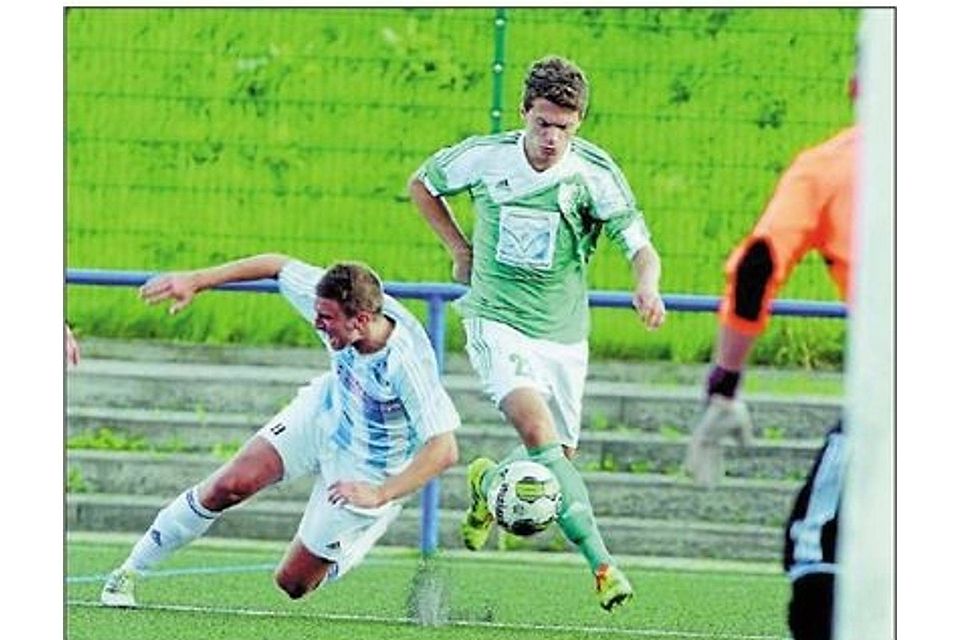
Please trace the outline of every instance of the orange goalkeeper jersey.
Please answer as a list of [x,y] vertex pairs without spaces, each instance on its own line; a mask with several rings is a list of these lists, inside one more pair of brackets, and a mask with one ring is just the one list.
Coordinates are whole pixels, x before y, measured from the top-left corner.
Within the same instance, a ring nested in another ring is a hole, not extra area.
[[[720,322],[741,333],[754,336],[763,330],[769,318],[772,301],[796,264],[811,250],[817,250],[824,259],[841,295],[848,301],[851,243],[851,230],[854,206],[855,160],[861,131],[855,126],[842,131],[824,143],[801,152],[782,176],[762,216],[751,233],[732,253],[726,265],[727,285],[720,309]],[[758,245],[762,259],[747,266],[748,256],[755,257]],[[762,268],[753,268],[758,261]]]

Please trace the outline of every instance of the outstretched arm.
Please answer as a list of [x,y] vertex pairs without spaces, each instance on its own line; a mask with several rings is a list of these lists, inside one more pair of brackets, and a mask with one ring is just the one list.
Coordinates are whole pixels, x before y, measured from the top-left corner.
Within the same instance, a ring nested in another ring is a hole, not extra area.
[[659,285],[661,270],[659,255],[651,244],[646,244],[635,253],[631,261],[635,282],[635,288],[633,296],[633,305],[647,328],[651,330],[658,328],[664,322],[666,315],[665,307],[659,292]]
[[408,188],[411,198],[419,211],[447,248],[453,259],[453,279],[457,282],[469,285],[472,263],[472,248],[467,238],[458,224],[450,208],[442,197],[432,195],[420,179],[415,176],[409,182]]
[[373,508],[381,506],[392,500],[405,496],[422,487],[428,481],[456,463],[458,456],[457,443],[453,432],[449,431],[437,435],[427,441],[423,448],[417,453],[403,472],[389,478],[381,485],[355,481],[342,481],[332,484],[328,489],[329,500],[337,504],[350,504],[358,507]]
[[202,291],[225,283],[277,277],[284,265],[290,258],[281,254],[262,254],[219,265],[194,271],[162,274],[152,278],[139,289],[140,297],[150,304],[156,304],[165,300],[174,300],[168,312],[175,314],[188,305],[196,294]]

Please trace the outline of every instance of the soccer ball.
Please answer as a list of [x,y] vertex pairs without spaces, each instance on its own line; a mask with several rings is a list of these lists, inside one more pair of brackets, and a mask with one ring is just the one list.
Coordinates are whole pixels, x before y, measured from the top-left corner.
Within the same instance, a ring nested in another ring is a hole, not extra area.
[[510,533],[521,536],[528,536],[546,529],[556,518],[561,498],[559,484],[552,472],[541,464],[526,460],[515,461],[498,471],[488,494],[488,505],[498,524]]

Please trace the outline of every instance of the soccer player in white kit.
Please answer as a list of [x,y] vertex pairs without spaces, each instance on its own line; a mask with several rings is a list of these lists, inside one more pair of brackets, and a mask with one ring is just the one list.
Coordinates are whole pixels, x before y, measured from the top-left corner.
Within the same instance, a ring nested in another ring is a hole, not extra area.
[[458,455],[454,432],[461,421],[441,382],[432,345],[419,321],[394,299],[384,294],[377,274],[360,263],[336,263],[325,270],[279,254],[264,254],[197,271],[167,274],[152,279],[141,288],[141,297],[151,304],[172,299],[171,314],[185,307],[198,292],[227,282],[277,278],[281,293],[316,330],[331,355],[331,370],[304,386],[290,403],[263,426],[227,464],[165,506],[122,564],[109,575],[100,599],[107,606],[136,606],[134,587],[137,576],[205,532],[224,511],[272,484],[314,474],[317,479],[297,532],[275,574],[276,584],[293,599],[339,577],[358,564],[401,511],[402,499],[455,463]]
[[[623,174],[607,153],[575,135],[587,110],[588,86],[583,72],[567,59],[549,57],[534,63],[526,76],[520,112],[525,129],[487,136],[474,136],[432,155],[409,182],[411,199],[454,257],[454,279],[471,287],[457,305],[464,318],[468,355],[487,393],[516,430],[523,444],[499,465],[524,456],[548,467],[558,479],[563,499],[557,521],[565,536],[580,549],[594,574],[600,604],[608,611],[633,595],[627,576],[617,569],[597,527],[584,482],[569,460],[578,446],[588,354],[589,316],[586,275],[587,265],[602,231],[621,251],[635,273],[634,306],[647,329],[659,328],[666,314],[659,292],[660,260]],[[473,503],[461,527],[465,547],[478,550],[485,544],[494,520],[484,498],[494,478],[494,461],[480,457],[467,468]],[[465,237],[444,197],[469,191],[476,213],[472,242]]]

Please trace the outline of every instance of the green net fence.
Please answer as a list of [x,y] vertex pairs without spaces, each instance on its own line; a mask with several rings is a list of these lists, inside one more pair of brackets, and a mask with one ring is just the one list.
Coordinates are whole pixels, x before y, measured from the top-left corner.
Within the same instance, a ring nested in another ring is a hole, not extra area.
[[[502,129],[519,128],[518,105],[522,78],[530,61],[552,52],[574,59],[591,79],[591,108],[580,134],[605,148],[620,164],[642,206],[664,263],[664,292],[719,294],[725,256],[755,221],[783,168],[801,148],[817,143],[854,118],[844,87],[853,65],[858,11],[846,9],[504,9],[502,86],[494,87],[496,9],[71,9],[66,12],[66,248],[69,267],[157,270],[193,268],[262,251],[279,251],[320,263],[346,258],[368,261],[389,281],[448,281],[450,259],[406,197],[406,180],[429,154],[466,136],[492,130],[491,108],[500,108]],[[139,304],[132,292],[73,287],[67,291],[68,317],[82,334],[177,338],[213,342],[312,343],[309,328],[270,296],[211,293],[176,320]],[[647,333],[623,310],[594,311],[593,349],[596,354],[695,360],[707,357],[715,328],[713,317],[675,314],[662,332]],[[778,321],[756,357],[809,364],[837,360],[842,350],[842,323],[817,320]],[[798,268],[782,297],[832,300],[834,292],[818,260],[809,257]],[[590,269],[593,289],[628,289],[631,281],[627,263],[604,241]],[[473,216],[468,199],[451,203],[469,230]],[[463,339],[452,313],[447,338],[455,349]]]

